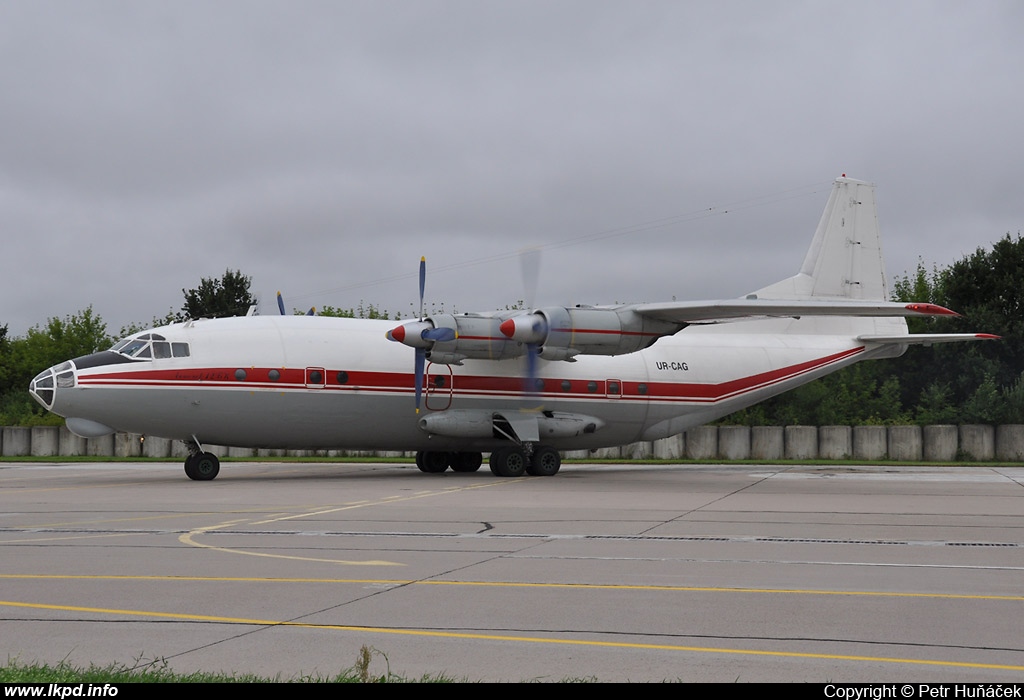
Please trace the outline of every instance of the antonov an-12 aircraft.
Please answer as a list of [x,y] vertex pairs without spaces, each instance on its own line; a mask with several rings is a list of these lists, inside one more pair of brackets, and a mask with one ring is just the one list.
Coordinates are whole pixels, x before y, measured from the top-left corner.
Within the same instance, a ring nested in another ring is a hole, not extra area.
[[721,417],[862,360],[900,356],[908,345],[995,338],[987,334],[909,334],[904,317],[955,314],[934,304],[889,302],[872,185],[843,176],[837,179],[799,273],[736,300],[562,307],[461,314],[436,314],[406,322],[307,316],[256,316],[191,320],[132,335],[106,351],[72,359],[42,372],[30,383],[31,394],[47,409],[66,418],[67,428],[83,437],[97,437],[119,431],[183,440],[189,448],[184,471],[193,480],[211,480],[219,473],[219,461],[202,444],[265,448],[416,450],[416,463],[423,472],[476,471],[488,451],[491,472],[499,476],[553,476],[561,466],[560,450],[593,449],[667,437]]

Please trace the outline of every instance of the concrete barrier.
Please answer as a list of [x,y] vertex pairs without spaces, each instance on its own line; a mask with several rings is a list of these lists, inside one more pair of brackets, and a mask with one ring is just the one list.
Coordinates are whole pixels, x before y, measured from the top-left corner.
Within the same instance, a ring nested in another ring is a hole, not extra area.
[[758,460],[779,460],[784,458],[785,452],[784,428],[780,426],[752,426],[751,431],[751,458]]
[[88,447],[86,438],[81,437],[72,433],[64,426],[60,426],[58,430],[58,441],[59,447],[58,452],[60,456],[78,456],[87,454]]
[[750,460],[751,448],[751,431],[749,426],[730,425],[732,426],[720,426],[718,430],[718,455],[719,459],[736,460]]
[[718,427],[705,425],[690,429],[685,434],[685,454],[687,459],[698,460],[707,460],[716,459],[718,455]]
[[684,434],[680,434],[654,441],[653,446],[654,457],[657,459],[672,460],[682,459],[685,455],[685,443]]
[[890,459],[901,461],[921,461],[923,453],[922,433],[920,425],[905,425],[903,426],[888,426],[888,451]]
[[639,460],[651,459],[653,455],[653,446],[651,442],[644,441],[642,442],[634,443],[622,447],[622,456],[624,459]]
[[113,457],[115,453],[115,435],[108,435],[96,438],[90,438],[86,440],[86,454],[90,456],[107,457]]
[[995,427],[990,425],[960,425],[959,430],[959,451],[967,460],[988,461],[995,459]]
[[927,461],[956,461],[958,450],[958,431],[956,425],[931,425],[923,427],[923,458]]
[[850,459],[853,453],[852,440],[852,430],[850,426],[821,426],[818,430],[818,457],[822,459],[839,460]]
[[888,432],[885,426],[853,426],[853,459],[858,460],[867,460],[872,461],[886,459],[888,447]]
[[[565,458],[633,460],[645,459],[738,460],[818,459],[831,460],[849,458],[861,460],[952,461],[959,459],[978,461],[1024,461],[1024,425],[852,426],[730,426],[699,426],[679,435],[653,441],[600,449],[564,452]],[[6,457],[65,457],[85,455],[101,457],[148,458],[183,460],[189,453],[182,441],[128,434],[118,434],[89,439],[74,435],[63,426],[13,427],[0,428],[0,454]],[[323,450],[273,450],[204,445],[204,449],[218,456],[245,459],[256,457],[359,456],[411,457],[414,453]]]
[[146,437],[142,443],[142,456],[149,458],[165,459],[171,457],[171,440],[164,438],[150,437]]
[[114,453],[116,457],[123,458],[139,458],[143,456],[143,440],[139,434],[129,433],[115,433]]
[[996,458],[1000,460],[1013,461],[1019,461],[1024,459],[1024,425],[1001,425],[996,428]]
[[3,456],[27,456],[31,454],[31,428],[25,427],[4,427],[2,431],[2,448]]
[[593,458],[598,459],[622,459],[622,449],[619,445],[615,447],[599,448],[592,453]]
[[30,429],[30,448],[32,456],[56,456],[60,454],[59,445],[59,426],[35,426]]
[[808,460],[818,458],[818,429],[814,426],[786,426],[784,430],[785,440],[785,458],[795,460]]

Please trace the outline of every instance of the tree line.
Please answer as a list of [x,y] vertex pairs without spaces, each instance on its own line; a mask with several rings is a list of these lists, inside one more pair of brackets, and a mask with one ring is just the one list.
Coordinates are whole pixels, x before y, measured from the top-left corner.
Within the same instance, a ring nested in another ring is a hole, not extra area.
[[[928,348],[912,347],[899,359],[862,362],[723,419],[722,423],[756,425],[957,424],[1024,423],[1024,239],[1007,234],[988,250],[980,248],[949,267],[928,269],[923,263],[894,282],[892,300],[929,302],[959,311],[960,317],[908,318],[911,333],[989,332],[1003,337],[995,342],[938,344]],[[182,290],[185,299],[180,311],[172,311],[148,324],[130,324],[113,337],[92,307],[33,327],[22,337],[9,337],[7,325],[0,326],[0,425],[61,424],[61,418],[48,414],[32,400],[26,389],[31,379],[42,370],[68,359],[109,348],[117,339],[146,328],[195,318],[243,315],[258,301],[250,292],[251,278],[229,268],[221,278],[204,278],[196,288]],[[361,302],[356,308],[322,307],[319,315],[365,318],[391,318],[387,310]]]

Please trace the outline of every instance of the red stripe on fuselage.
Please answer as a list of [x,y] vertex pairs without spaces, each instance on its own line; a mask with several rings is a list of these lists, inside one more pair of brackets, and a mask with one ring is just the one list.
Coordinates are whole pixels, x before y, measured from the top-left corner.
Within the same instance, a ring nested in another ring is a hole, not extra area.
[[[306,370],[300,368],[220,368],[148,370],[79,375],[78,384],[84,387],[153,387],[230,388],[242,390],[352,391],[386,393],[412,393],[414,378],[411,373],[325,370],[326,385],[321,388],[307,388]],[[710,403],[730,398],[791,379],[846,359],[864,351],[865,347],[856,347],[835,354],[782,368],[718,383],[650,381],[621,381],[619,399],[638,401],[688,402]],[[453,392],[455,396],[501,397],[520,397],[524,394],[522,376],[441,375],[454,386],[429,387],[428,391]],[[578,399],[606,399],[606,379],[565,379],[545,377],[543,390],[530,393],[534,395]],[[246,371],[242,381],[234,377],[238,369]],[[276,382],[269,378],[273,370],[281,376]]]

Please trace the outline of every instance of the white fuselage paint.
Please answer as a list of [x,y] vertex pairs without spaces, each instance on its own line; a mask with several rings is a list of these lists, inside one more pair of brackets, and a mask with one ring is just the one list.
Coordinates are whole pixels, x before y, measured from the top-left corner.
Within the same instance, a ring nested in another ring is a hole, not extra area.
[[[598,417],[604,426],[592,433],[543,441],[559,450],[598,448],[666,437],[717,418],[866,358],[898,356],[905,347],[872,345],[855,340],[861,334],[906,334],[903,318],[781,318],[691,327],[659,340],[648,349],[615,357],[580,355],[575,362],[539,362],[538,375],[545,383],[542,391],[531,394],[523,391],[523,361],[466,360],[463,366],[428,364],[422,412],[414,411],[413,349],[384,338],[396,322],[318,317],[284,316],[203,320],[154,329],[170,341],[189,342],[189,357],[124,362],[76,370],[74,386],[55,390],[52,411],[66,417],[87,419],[120,431],[214,444],[251,447],[424,450],[490,450],[502,444],[499,440],[430,436],[417,425],[419,417],[446,410],[546,410]],[[281,375],[276,381],[270,379],[272,369]]]

